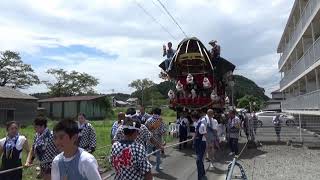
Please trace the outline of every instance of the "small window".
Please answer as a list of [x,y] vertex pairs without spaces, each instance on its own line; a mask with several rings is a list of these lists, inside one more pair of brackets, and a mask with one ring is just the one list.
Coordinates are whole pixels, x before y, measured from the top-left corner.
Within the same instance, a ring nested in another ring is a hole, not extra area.
[[13,109],[0,109],[0,122],[2,123],[6,123],[6,122],[15,120],[15,110]]
[[14,119],[14,110],[7,110],[7,121],[13,121]]

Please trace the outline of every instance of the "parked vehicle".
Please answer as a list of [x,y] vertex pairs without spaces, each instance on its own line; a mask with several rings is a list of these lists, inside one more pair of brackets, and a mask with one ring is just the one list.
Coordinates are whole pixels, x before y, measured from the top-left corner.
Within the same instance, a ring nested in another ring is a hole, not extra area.
[[263,126],[267,127],[269,126],[273,126],[272,119],[273,121],[273,117],[275,117],[278,113],[274,111],[263,111],[256,113],[256,115],[258,119],[258,127],[262,127]]
[[280,118],[285,124],[286,125],[291,127],[295,125],[295,120],[294,116],[287,114],[283,113],[279,113],[275,111],[263,111],[256,113],[257,118],[258,116],[258,127],[263,127],[273,126],[273,125],[272,121],[275,116],[280,114]]
[[295,120],[294,116],[286,114],[282,114],[281,113],[280,118],[283,122],[285,122],[286,125],[291,127],[295,125]]

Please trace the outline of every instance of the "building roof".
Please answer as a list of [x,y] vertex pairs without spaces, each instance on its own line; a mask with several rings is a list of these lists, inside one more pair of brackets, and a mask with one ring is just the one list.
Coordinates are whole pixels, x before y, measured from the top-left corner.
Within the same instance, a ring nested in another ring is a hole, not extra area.
[[95,95],[91,96],[77,96],[61,97],[57,97],[45,99],[40,100],[37,102],[57,102],[74,101],[88,101],[96,99],[107,96],[105,95]]
[[281,103],[282,100],[279,100],[271,99],[266,102],[268,103]]
[[281,93],[280,89],[278,89],[272,92],[270,93],[272,94],[277,93]]
[[128,105],[128,103],[123,101],[119,101],[121,100],[115,102],[118,104],[121,105]]
[[138,98],[131,98],[127,99],[127,102],[133,102],[138,101]]
[[0,87],[0,98],[13,99],[25,99],[32,100],[36,100],[38,99],[34,97],[27,94],[21,92],[15,89],[8,87]]

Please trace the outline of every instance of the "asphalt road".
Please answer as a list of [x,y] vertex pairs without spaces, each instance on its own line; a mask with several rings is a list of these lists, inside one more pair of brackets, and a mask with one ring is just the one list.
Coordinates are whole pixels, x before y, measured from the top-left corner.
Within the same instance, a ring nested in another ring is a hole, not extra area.
[[[179,151],[176,149],[173,148],[166,150],[166,154],[167,154],[163,160],[162,167],[165,169],[161,172],[159,172],[153,171],[155,179],[160,180],[160,179],[175,180],[196,180],[197,178],[196,157],[193,150],[189,148],[185,150]],[[212,170],[209,169],[209,164],[207,161],[205,164],[205,168],[207,169],[207,173],[206,174],[208,179],[212,179],[221,180],[225,179],[226,168],[226,164],[216,163],[215,164],[216,168]],[[153,157],[151,160],[152,164],[154,159]]]
[[[153,169],[154,180],[196,180],[197,178],[196,157],[193,150],[190,146],[189,148],[180,151],[176,148],[169,148],[165,150],[165,154],[162,159],[161,167],[164,169],[160,172],[158,172]],[[217,154],[217,162],[214,163],[215,168],[209,170],[209,163],[205,162],[206,173],[207,179],[224,180],[227,168],[228,163],[232,160],[231,156],[227,157],[225,152],[219,151]],[[155,165],[155,157],[151,157],[151,164]],[[112,174],[112,170],[102,175],[104,177],[108,175]],[[108,179],[113,179],[113,175],[112,177]]]
[[[243,166],[250,180],[251,175],[255,179],[267,179],[268,175],[275,176],[271,179],[290,179],[297,180],[301,177],[307,177],[300,171],[306,167],[305,166],[309,167],[307,180],[315,175],[319,175],[320,169],[317,164],[320,160],[320,138],[307,131],[301,131],[301,137],[300,134],[300,129],[296,127],[283,127],[281,131],[281,142],[277,142],[275,132],[273,127],[258,128],[256,138],[262,146],[255,149],[246,149],[241,157],[241,161],[239,161]],[[157,172],[153,169],[154,179],[159,180],[197,180],[197,171],[194,151],[190,148],[180,151],[175,148],[170,148],[165,151],[166,154],[162,160],[162,167],[164,168],[162,172]],[[216,161],[213,169],[209,169],[209,164],[207,161],[205,164],[207,179],[224,180],[226,176],[227,168],[233,157],[227,155],[229,151],[226,146],[225,146],[223,151],[218,151],[216,155]],[[245,137],[242,137],[240,141],[240,148],[241,150],[246,141]],[[304,141],[303,146],[299,148],[295,147],[296,143],[300,143],[301,138]],[[234,173],[236,175],[240,175],[240,172],[237,168]],[[151,157],[151,162],[153,165],[156,157]],[[291,142],[289,147],[287,142]],[[289,168],[291,164],[293,168]],[[280,166],[281,171],[278,170]],[[316,150],[310,150],[311,148]]]

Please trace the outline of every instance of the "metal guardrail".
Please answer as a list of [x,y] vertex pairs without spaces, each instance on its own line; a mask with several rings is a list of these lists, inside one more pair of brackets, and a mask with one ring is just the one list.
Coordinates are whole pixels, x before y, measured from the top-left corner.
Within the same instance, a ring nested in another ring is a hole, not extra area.
[[228,168],[226,176],[226,180],[232,180],[233,176],[234,168],[237,167],[240,169],[241,175],[241,179],[243,180],[247,180],[247,176],[244,169],[239,162],[237,162],[244,151],[247,147],[247,143],[248,145],[249,141],[247,141],[239,154],[234,157],[232,162],[228,165]]
[[298,38],[304,33],[303,30],[309,21],[310,19],[312,14],[319,9],[320,5],[320,1],[318,0],[309,0],[307,4],[302,13],[302,15],[299,21],[296,26],[295,30],[294,30],[288,43],[285,48],[281,57],[278,63],[279,68],[283,65],[288,58],[290,50],[294,48],[294,44],[299,40]]

